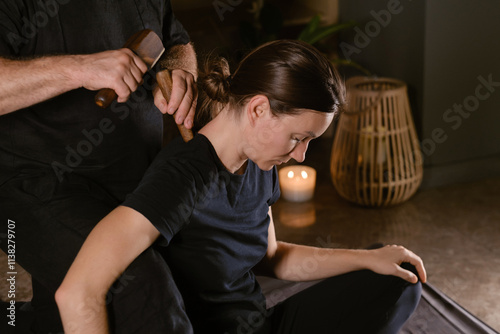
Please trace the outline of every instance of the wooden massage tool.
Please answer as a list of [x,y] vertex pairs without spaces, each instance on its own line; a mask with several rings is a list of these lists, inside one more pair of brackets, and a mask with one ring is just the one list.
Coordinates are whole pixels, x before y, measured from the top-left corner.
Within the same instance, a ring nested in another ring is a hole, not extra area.
[[[148,68],[148,70],[154,66],[165,50],[162,42],[158,35],[153,31],[149,29],[145,29],[138,32],[129,38],[123,47],[131,50],[144,61]],[[170,98],[170,94],[172,87],[172,80],[168,70],[163,70],[157,73],[157,83],[164,97],[168,102]],[[95,98],[96,104],[102,108],[107,108],[117,97],[115,91],[109,88],[99,90]],[[180,133],[185,142],[193,138],[192,130],[185,128],[183,124],[177,124]],[[166,113],[164,116],[164,122],[167,115]]]

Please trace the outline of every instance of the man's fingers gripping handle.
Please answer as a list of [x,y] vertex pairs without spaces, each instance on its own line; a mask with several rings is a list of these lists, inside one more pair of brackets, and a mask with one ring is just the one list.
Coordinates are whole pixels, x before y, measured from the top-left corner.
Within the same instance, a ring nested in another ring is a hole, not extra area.
[[[173,84],[171,76],[168,70],[164,70],[157,73],[156,77],[157,83],[162,93],[164,98],[166,99],[167,103],[170,101],[170,96]],[[186,128],[183,124],[176,124],[182,137],[185,142],[189,141],[193,138],[193,134],[191,130]],[[166,117],[166,115],[163,116]]]

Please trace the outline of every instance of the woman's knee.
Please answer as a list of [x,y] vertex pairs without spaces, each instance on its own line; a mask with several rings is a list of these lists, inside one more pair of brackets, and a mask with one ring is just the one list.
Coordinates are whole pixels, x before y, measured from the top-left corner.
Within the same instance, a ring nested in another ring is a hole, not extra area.
[[412,309],[412,313],[415,310],[418,305],[421,298],[422,292],[422,283],[420,282],[415,283],[417,284],[410,284],[406,286],[400,298],[400,299],[404,299],[405,304],[410,306],[413,305]]

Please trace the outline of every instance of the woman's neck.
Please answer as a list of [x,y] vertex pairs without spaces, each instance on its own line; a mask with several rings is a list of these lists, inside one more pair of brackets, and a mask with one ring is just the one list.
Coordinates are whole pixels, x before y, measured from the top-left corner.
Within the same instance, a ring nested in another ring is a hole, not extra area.
[[213,146],[219,158],[228,171],[235,174],[242,174],[246,167],[247,158],[242,152],[241,148],[244,144],[243,130],[239,121],[234,116],[230,115],[230,111],[224,110],[198,132],[207,137]]

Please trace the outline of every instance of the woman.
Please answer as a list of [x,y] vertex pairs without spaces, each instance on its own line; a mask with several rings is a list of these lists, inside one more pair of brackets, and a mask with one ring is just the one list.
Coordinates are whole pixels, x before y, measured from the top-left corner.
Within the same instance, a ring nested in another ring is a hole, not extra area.
[[[138,255],[157,241],[180,290],[195,333],[396,333],[415,308],[420,295],[417,274],[424,283],[426,275],[421,259],[409,250],[398,246],[389,246],[374,250],[349,250],[335,249],[321,250],[321,262],[316,271],[304,271],[299,268],[310,257],[318,258],[318,249],[276,241],[270,206],[279,198],[279,190],[276,166],[292,158],[302,163],[310,141],[324,133],[343,104],[343,86],[332,66],[312,46],[296,41],[275,41],[258,48],[244,58],[231,77],[226,61],[214,64],[201,79],[201,114],[210,114],[209,121],[189,143],[174,142],[158,155],[135,192],[97,225],[86,241],[56,295],[66,332],[105,332],[107,327],[104,297],[110,286]],[[255,277],[256,272],[290,281],[299,276],[304,280],[327,279],[269,310],[264,310],[265,301]],[[403,262],[416,266],[416,274],[402,267]],[[88,310],[96,310],[90,316]]]

